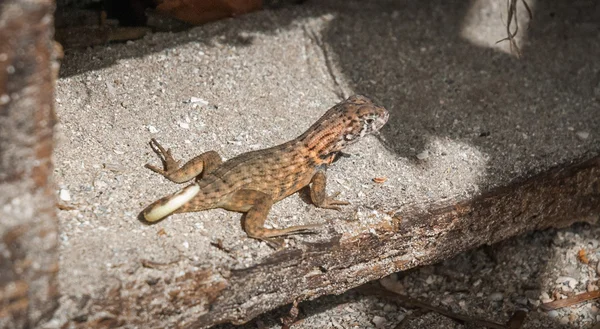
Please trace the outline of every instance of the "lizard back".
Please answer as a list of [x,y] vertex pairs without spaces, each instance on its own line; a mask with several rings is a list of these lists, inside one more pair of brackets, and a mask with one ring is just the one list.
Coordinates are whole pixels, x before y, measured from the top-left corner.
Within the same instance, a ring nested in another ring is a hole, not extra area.
[[270,195],[274,202],[289,196],[310,183],[311,179],[318,170],[325,170],[333,161],[336,155],[347,146],[356,142],[368,134],[375,133],[387,122],[389,115],[384,108],[376,105],[369,99],[363,96],[353,96],[331,108],[305,132],[294,140],[269,148],[245,153],[228,160],[197,182],[201,192],[176,212],[184,212],[195,211],[219,207],[227,200],[227,196],[242,189],[254,190]]

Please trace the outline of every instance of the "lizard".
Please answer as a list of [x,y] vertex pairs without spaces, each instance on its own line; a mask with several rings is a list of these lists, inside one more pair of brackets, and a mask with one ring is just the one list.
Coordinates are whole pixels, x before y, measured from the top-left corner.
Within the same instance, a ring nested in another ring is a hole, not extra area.
[[306,232],[314,229],[321,224],[295,226],[284,228],[265,228],[264,223],[273,204],[296,192],[305,186],[309,186],[311,202],[318,208],[341,210],[340,206],[350,203],[338,200],[326,194],[326,169],[341,153],[344,148],[356,142],[366,135],[377,133],[389,118],[389,113],[384,107],[376,105],[367,97],[360,95],[354,95],[332,107],[304,133],[292,140],[274,147],[243,153],[224,162],[216,151],[209,151],[195,157],[180,167],[179,162],[175,160],[170,149],[165,150],[155,139],[151,139],[150,145],[162,160],[164,170],[149,163],[144,166],[176,183],[184,183],[194,179],[193,183],[173,194],[162,198],[149,205],[141,213],[147,222],[156,222],[174,213],[193,212],[217,208],[246,213],[242,226],[248,237],[269,241],[275,237]]

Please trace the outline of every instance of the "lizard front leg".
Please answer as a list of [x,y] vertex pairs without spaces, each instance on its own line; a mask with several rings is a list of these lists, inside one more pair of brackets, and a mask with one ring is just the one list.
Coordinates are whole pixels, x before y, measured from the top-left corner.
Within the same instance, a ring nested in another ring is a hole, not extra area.
[[176,183],[183,183],[192,179],[201,174],[205,175],[213,170],[221,164],[222,160],[216,151],[209,151],[195,157],[187,162],[183,166],[179,167],[179,162],[174,159],[170,149],[166,150],[153,138],[150,143],[151,147],[159,156],[163,164],[164,170],[150,164],[146,164],[145,167],[153,171],[162,175],[168,179]]
[[221,207],[228,210],[247,212],[243,227],[248,236],[257,239],[273,242],[270,238],[310,231],[321,226],[320,224],[302,225],[279,229],[269,229],[264,227],[267,216],[273,204],[273,200],[271,196],[260,191],[244,189],[234,193]]
[[310,192],[311,199],[315,206],[328,209],[341,210],[340,205],[348,205],[349,202],[337,200],[333,198],[328,196],[326,192],[326,176],[324,170],[319,170],[313,177],[311,181]]

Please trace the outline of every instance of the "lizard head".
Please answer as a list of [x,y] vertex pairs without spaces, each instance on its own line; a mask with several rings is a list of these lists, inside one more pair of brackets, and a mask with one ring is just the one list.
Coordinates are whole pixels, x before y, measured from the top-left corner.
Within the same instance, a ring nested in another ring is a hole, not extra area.
[[340,151],[347,146],[356,142],[366,135],[377,133],[387,121],[389,117],[388,111],[383,107],[376,105],[367,97],[360,95],[355,95],[337,104],[326,112],[319,120],[300,137],[306,142],[306,146],[322,158],[327,157]]
[[389,112],[383,107],[375,105],[369,98],[361,95],[355,95],[350,97],[339,105],[344,105],[341,110],[343,115],[342,120],[342,126],[345,126],[342,138],[350,144],[356,142],[359,138],[369,134],[377,133],[388,120],[389,118]]

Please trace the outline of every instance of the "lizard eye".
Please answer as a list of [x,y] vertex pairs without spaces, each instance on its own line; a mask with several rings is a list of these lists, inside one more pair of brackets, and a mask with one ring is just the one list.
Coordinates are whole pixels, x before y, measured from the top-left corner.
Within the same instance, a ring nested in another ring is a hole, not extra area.
[[374,120],[373,118],[370,118],[366,119],[366,121],[367,124],[371,124],[375,121]]

